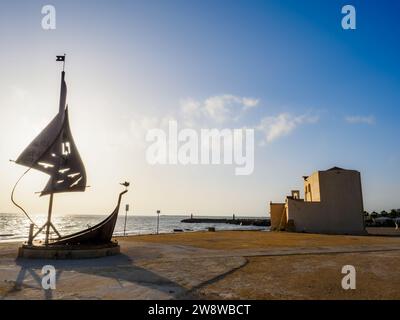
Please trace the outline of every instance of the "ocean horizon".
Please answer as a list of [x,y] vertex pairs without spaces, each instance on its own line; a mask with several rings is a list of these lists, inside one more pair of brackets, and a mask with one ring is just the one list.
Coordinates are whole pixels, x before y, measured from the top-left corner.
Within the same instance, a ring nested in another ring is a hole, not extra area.
[[[210,227],[214,227],[218,230],[269,230],[268,227],[234,225],[222,223],[183,223],[180,221],[186,218],[190,218],[190,215],[160,215],[159,226],[159,233],[172,233],[176,229],[180,229],[187,232],[206,230]],[[0,242],[26,241],[28,237],[30,221],[22,214],[14,213],[0,213]],[[54,215],[51,220],[62,235],[70,234],[93,226],[105,219],[108,215],[85,214],[87,215],[67,214],[62,215]],[[126,235],[134,235],[155,234],[157,231],[157,215],[128,215],[126,223]],[[113,236],[124,236],[125,214],[119,214]],[[32,215],[32,219],[40,226],[45,223],[47,215],[44,213],[39,215]],[[229,219],[233,216],[203,216],[197,215],[193,218],[213,218],[215,219],[222,218]],[[249,219],[264,219],[268,217],[235,216],[238,220],[240,218]],[[44,234],[42,234],[37,239],[44,239]]]

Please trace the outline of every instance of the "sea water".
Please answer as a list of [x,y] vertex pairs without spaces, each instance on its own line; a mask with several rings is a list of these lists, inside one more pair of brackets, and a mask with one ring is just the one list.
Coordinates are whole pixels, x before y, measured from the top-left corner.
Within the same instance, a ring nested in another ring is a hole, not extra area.
[[[182,223],[181,220],[190,216],[166,215],[160,215],[159,222],[159,233],[170,233],[179,228],[185,232],[206,230],[210,227],[214,227],[218,230],[266,230],[269,228],[254,226],[245,226],[217,223]],[[0,242],[17,241],[26,241],[29,233],[29,229],[30,221],[22,214],[16,214],[0,213]],[[54,215],[52,221],[58,230],[62,235],[67,235],[93,226],[105,219],[107,215]],[[135,215],[128,215],[126,223],[126,235],[155,234],[157,230],[157,216]],[[114,236],[121,236],[124,234],[125,214],[120,214],[118,218],[114,233]],[[32,217],[37,225],[42,226],[46,219],[46,214],[41,215],[36,215]],[[208,218],[230,218],[232,217],[213,216]],[[207,218],[203,216],[195,216],[195,218]],[[42,240],[45,236],[41,235]]]

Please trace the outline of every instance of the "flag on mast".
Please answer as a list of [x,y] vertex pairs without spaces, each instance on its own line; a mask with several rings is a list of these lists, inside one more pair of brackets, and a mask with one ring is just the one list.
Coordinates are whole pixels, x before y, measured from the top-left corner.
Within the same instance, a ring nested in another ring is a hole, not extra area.
[[63,61],[61,62],[65,61],[65,55],[61,56],[56,56],[56,61]]

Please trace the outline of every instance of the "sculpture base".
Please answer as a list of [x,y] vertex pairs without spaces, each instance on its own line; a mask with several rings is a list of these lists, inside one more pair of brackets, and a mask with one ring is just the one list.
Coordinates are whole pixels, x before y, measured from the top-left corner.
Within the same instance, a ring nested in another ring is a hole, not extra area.
[[43,245],[32,245],[24,244],[19,248],[18,253],[18,258],[37,259],[58,259],[62,260],[71,259],[87,259],[105,257],[120,254],[120,247],[117,242],[111,242],[104,245],[51,245],[47,246]]

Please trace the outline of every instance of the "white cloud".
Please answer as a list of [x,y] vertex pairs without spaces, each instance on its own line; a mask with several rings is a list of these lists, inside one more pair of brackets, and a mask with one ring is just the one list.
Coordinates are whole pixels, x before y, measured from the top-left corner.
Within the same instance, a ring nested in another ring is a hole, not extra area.
[[250,109],[257,107],[259,103],[259,99],[248,97],[243,97],[228,94],[220,95],[211,96],[203,100],[198,100],[191,98],[181,99],[179,111],[171,115],[158,117],[146,115],[136,116],[130,120],[130,139],[129,144],[133,144],[142,147],[146,147],[145,137],[149,129],[159,128],[167,130],[169,121],[174,120],[178,122],[180,128],[192,128],[199,129],[204,128],[217,127],[228,121],[237,121]]
[[259,105],[259,99],[249,98],[242,98],[243,106],[244,104],[243,109],[246,110],[250,109]]
[[371,115],[367,116],[346,116],[345,119],[346,122],[352,124],[366,124],[371,125],[375,124],[375,117]]
[[237,100],[232,96],[226,95],[224,96],[215,96],[207,98],[204,102],[204,110],[206,114],[207,115],[218,122],[222,122],[226,120],[229,114],[229,109],[234,101]]
[[190,114],[197,113],[199,110],[201,106],[200,102],[190,98],[186,99],[180,101],[182,112],[185,114]]
[[201,108],[201,103],[191,98],[190,98],[185,99],[180,101],[180,106],[183,119],[184,123],[185,126],[190,127],[194,127],[201,117],[202,113]]
[[315,123],[319,120],[319,116],[313,116],[305,114],[303,115],[297,116],[287,113],[282,113],[276,116],[272,116],[261,119],[260,124],[255,128],[265,134],[265,140],[263,140],[263,143],[268,143],[273,141],[283,136],[288,135],[299,126],[304,124],[308,124]]
[[148,131],[155,128],[159,128],[167,130],[169,121],[173,120],[176,121],[175,117],[169,116],[165,116],[160,118],[154,117],[142,116],[131,119],[130,124],[130,129],[131,137],[129,143],[141,147],[145,147],[146,145],[145,137]]
[[211,120],[218,123],[222,123],[230,120],[236,121],[248,110],[252,108],[257,107],[259,103],[259,99],[247,97],[242,97],[229,94],[222,95],[217,95],[209,97],[202,101],[200,101],[190,98],[181,100],[181,110],[187,123],[193,124],[196,120]]
[[[145,134],[149,129],[158,128],[166,129],[169,120],[174,120],[178,122],[178,128],[193,128],[197,129],[206,128],[217,128],[224,125],[229,121],[229,126],[232,127],[233,123],[241,119],[248,110],[259,106],[259,99],[229,95],[221,95],[211,96],[203,100],[198,100],[191,98],[187,98],[180,101],[180,108],[178,112],[172,116],[154,117],[141,116],[131,120],[130,126],[132,137],[131,143],[145,145]],[[240,126],[244,128],[253,128],[262,133],[263,137],[261,144],[269,143],[281,137],[286,136],[293,132],[299,126],[318,122],[320,116],[307,113],[299,115],[294,115],[290,113],[282,113],[275,116],[265,116],[255,127],[245,123],[240,124],[236,123],[236,127]]]

